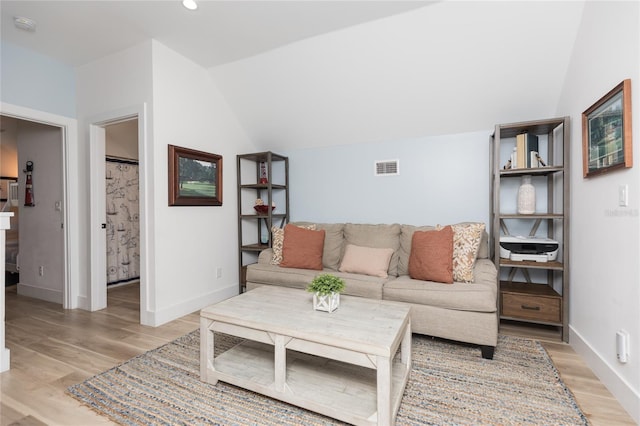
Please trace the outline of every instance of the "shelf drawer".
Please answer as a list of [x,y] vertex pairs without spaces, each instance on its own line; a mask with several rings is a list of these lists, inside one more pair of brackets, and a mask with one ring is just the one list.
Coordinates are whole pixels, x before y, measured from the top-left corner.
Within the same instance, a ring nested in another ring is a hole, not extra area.
[[561,322],[561,298],[547,297],[523,294],[502,293],[502,315],[509,317],[557,323]]

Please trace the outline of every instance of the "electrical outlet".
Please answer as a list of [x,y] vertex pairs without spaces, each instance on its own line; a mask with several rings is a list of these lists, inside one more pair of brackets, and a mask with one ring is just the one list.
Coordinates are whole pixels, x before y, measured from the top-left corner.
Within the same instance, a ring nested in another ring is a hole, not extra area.
[[627,363],[629,355],[629,333],[623,330],[616,331],[616,348],[617,358],[620,363]]
[[43,266],[39,266],[39,276],[44,276],[44,268]]
[[222,276],[222,268],[220,267],[218,267],[216,272],[217,278],[221,278]]

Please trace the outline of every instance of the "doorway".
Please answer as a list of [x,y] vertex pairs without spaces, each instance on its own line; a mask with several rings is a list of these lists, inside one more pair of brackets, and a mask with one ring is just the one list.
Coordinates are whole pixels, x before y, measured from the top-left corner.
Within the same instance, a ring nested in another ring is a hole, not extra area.
[[[91,285],[89,302],[91,311],[102,309],[107,306],[107,240],[109,229],[107,213],[112,213],[111,205],[106,206],[107,176],[106,160],[108,156],[121,158],[127,161],[137,155],[138,166],[138,188],[137,195],[139,208],[136,223],[139,235],[134,259],[119,260],[120,265],[135,260],[139,265],[140,299],[140,320],[142,324],[149,324],[149,310],[147,306],[147,288],[148,267],[146,259],[148,254],[145,208],[145,157],[146,135],[145,127],[146,119],[145,105],[104,113],[88,120],[89,124],[90,205],[90,241],[91,250],[90,265]],[[135,134],[137,154],[132,154],[131,146],[123,151],[121,146],[115,150],[111,143],[107,143],[108,133],[128,127]],[[134,219],[134,215],[130,210],[125,217]],[[116,228],[113,232],[117,233],[119,224],[115,224]]]
[[139,170],[138,147],[138,120],[135,118],[105,126],[106,179],[106,263],[107,285],[110,288],[117,285],[125,285],[140,281],[140,240],[139,217]]
[[12,180],[11,194],[2,197],[2,209],[14,213],[10,221],[12,227],[8,230],[6,247],[11,255],[10,263],[6,263],[9,274],[5,274],[6,281],[17,286],[18,294],[64,305],[65,283],[65,239],[63,207],[64,203],[63,158],[63,132],[61,127],[6,115],[0,115],[0,123],[2,160],[0,166],[0,173],[4,180]]

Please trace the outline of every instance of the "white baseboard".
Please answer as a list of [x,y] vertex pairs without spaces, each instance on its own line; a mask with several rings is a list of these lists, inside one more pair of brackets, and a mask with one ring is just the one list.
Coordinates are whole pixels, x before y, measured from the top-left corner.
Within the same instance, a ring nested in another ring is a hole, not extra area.
[[215,303],[225,300],[238,294],[238,285],[237,283],[212,292],[172,306],[155,312],[146,312],[141,316],[148,321],[145,325],[148,325],[156,327],[171,321]]
[[56,290],[43,288],[25,284],[19,283],[17,286],[17,293],[20,295],[34,298],[60,304],[62,305],[63,301],[63,294],[62,290]]
[[90,309],[90,305],[88,297],[84,296],[78,296],[76,302],[76,308],[89,311]]
[[574,329],[570,325],[570,345],[585,361],[594,373],[599,379],[613,395],[636,423],[640,424],[640,393],[634,390],[630,383],[618,374],[606,360]]
[[10,367],[10,350],[6,348],[0,348],[0,372],[8,371]]

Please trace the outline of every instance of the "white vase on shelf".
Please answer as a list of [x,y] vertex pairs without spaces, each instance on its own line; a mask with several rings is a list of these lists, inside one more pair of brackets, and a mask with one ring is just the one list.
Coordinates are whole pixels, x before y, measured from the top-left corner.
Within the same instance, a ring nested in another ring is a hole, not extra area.
[[523,175],[522,178],[522,182],[518,190],[517,199],[517,210],[518,214],[531,214],[535,213],[536,201],[535,187],[531,182],[531,175]]

